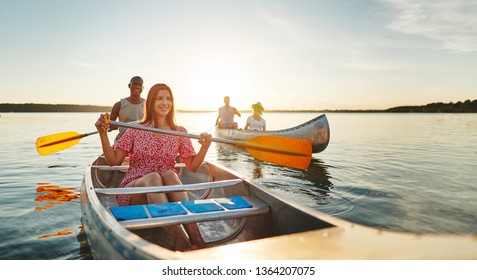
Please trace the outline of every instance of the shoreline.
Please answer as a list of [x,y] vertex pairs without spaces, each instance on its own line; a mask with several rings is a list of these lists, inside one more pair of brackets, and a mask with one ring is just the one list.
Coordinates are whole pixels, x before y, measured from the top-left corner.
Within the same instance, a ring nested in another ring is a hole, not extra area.
[[[477,100],[465,100],[467,101],[454,103],[453,102],[445,103],[440,102],[417,106],[400,106],[387,109],[358,109],[354,110],[348,109],[338,109],[336,110],[326,109],[314,110],[316,109],[296,110],[286,110],[282,109],[268,110],[265,112],[292,113],[477,113]],[[27,113],[42,112],[110,112],[112,107],[112,106],[85,105],[67,104],[56,104],[14,103],[0,103],[0,113],[8,113],[23,112]],[[190,110],[176,109],[177,112],[196,113],[217,112],[217,110]],[[251,112],[251,110],[241,110],[241,112]]]

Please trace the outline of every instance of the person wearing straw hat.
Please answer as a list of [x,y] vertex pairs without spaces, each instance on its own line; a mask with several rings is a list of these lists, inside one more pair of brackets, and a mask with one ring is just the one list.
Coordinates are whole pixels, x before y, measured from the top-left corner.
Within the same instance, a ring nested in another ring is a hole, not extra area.
[[262,116],[264,109],[260,101],[251,106],[253,111],[253,115],[248,117],[246,123],[245,128],[243,129],[247,130],[262,131],[266,131],[266,122],[264,118]]

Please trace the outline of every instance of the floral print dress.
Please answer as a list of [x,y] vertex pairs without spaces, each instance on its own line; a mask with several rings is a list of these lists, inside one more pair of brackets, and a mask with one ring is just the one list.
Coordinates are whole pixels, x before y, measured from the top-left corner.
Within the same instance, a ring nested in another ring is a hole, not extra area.
[[[158,137],[152,132],[134,129],[128,129],[113,147],[121,149],[127,153],[131,154],[130,159],[130,166],[123,180],[118,188],[132,187],[135,181],[148,174],[153,172],[157,172],[162,176],[166,171],[171,170],[177,172],[174,168],[176,162],[175,159],[179,153],[181,161],[191,156],[195,156],[196,154],[190,139],[185,137],[162,134]],[[131,195],[118,195],[116,199],[119,206],[130,205]],[[187,131],[184,127],[178,126],[177,131],[186,133]],[[150,122],[143,125],[151,127]]]

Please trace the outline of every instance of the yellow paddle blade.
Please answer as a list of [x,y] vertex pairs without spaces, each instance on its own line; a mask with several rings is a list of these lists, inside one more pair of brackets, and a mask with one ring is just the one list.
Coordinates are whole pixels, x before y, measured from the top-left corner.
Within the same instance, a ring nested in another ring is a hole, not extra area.
[[312,150],[312,146],[310,142],[306,140],[279,136],[266,135],[262,136],[257,136],[245,141],[238,141],[234,144],[245,149],[256,159],[294,168],[305,169],[308,167],[311,161]]
[[39,154],[43,156],[57,152],[71,147],[77,144],[85,135],[74,132],[63,132],[59,133],[40,137],[36,140],[36,148]]

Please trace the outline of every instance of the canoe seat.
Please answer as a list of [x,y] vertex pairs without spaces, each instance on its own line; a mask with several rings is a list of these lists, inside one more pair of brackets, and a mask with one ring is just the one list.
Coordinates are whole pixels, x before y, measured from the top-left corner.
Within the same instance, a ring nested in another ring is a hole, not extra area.
[[200,183],[181,185],[153,186],[142,187],[122,188],[101,188],[95,189],[97,194],[115,195],[122,194],[131,194],[154,193],[174,192],[179,191],[189,191],[206,189],[227,187],[234,186],[243,182],[241,179],[229,179],[231,180],[226,180],[210,182]]
[[138,229],[158,227],[181,224],[193,223],[218,220],[239,218],[267,214],[270,207],[263,202],[256,198],[248,196],[235,196],[224,198],[215,198],[203,200],[193,200],[153,204],[126,206],[118,206],[110,207],[109,210],[122,226],[129,229]]

